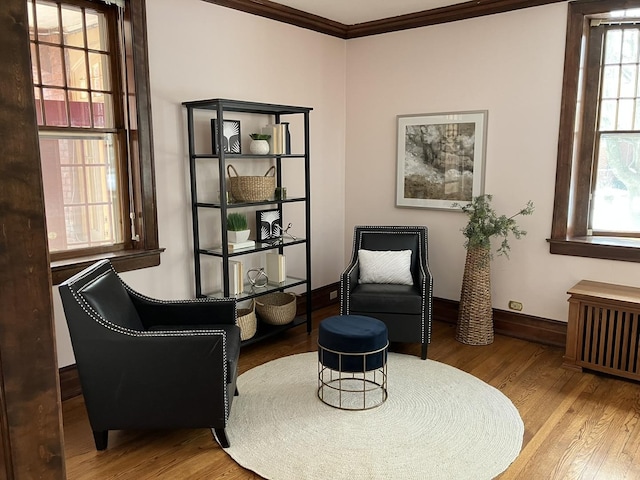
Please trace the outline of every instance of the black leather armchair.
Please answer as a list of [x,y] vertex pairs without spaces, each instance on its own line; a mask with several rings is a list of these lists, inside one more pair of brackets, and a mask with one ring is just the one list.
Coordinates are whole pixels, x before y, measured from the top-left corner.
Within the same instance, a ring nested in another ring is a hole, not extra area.
[[237,370],[240,346],[240,330],[236,324],[236,300],[227,298],[168,301],[155,300],[135,292],[120,279],[108,260],[98,262],[61,284],[59,288],[68,325],[85,402],[97,450],[107,449],[108,430],[174,428],[209,428],[222,447],[230,446],[225,431],[236,387]]
[[[421,359],[426,359],[431,334],[433,281],[428,265],[428,228],[423,226],[355,226],[353,252],[351,262],[341,276],[340,289],[341,315],[363,315],[373,317],[383,321],[388,327],[389,342],[418,342],[422,344]],[[360,269],[358,253],[360,249],[376,251],[388,251],[411,250],[410,266],[412,285],[372,283],[359,283]]]

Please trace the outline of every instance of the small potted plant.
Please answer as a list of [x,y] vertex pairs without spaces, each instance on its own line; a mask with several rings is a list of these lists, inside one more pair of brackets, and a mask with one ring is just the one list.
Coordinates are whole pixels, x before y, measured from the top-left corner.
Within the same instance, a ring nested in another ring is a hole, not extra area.
[[239,213],[235,212],[229,214],[227,217],[227,221],[228,241],[231,243],[238,243],[247,241],[250,233],[245,213]]
[[251,153],[259,155],[265,155],[269,153],[270,149],[268,141],[271,137],[271,135],[265,134],[252,133],[250,136],[252,140],[249,146]]

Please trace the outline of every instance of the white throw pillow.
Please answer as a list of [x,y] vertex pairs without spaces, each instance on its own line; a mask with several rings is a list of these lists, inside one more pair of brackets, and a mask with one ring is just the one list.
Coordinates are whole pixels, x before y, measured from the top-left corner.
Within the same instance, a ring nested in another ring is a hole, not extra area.
[[406,285],[413,285],[413,281],[410,268],[411,266],[411,250],[387,251],[373,251],[360,249],[358,252],[360,281],[358,282],[362,284],[369,283],[397,284]]

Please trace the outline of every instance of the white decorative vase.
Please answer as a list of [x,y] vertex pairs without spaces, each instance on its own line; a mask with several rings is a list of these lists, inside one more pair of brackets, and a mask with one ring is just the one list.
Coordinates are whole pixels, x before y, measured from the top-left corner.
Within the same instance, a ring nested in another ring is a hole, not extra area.
[[251,153],[259,155],[264,155],[268,154],[270,149],[269,144],[267,140],[252,140],[249,146]]
[[250,234],[250,230],[243,230],[241,231],[228,231],[228,241],[231,243],[237,243],[244,242],[248,240]]

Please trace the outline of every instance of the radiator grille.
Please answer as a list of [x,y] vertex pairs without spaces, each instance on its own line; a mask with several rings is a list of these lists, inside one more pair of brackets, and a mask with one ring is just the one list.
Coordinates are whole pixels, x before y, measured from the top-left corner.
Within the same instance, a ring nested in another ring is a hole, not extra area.
[[578,359],[581,366],[631,378],[640,378],[640,371],[638,363],[639,327],[639,311],[630,311],[620,308],[608,308],[601,305],[583,304],[580,314],[579,331]]

